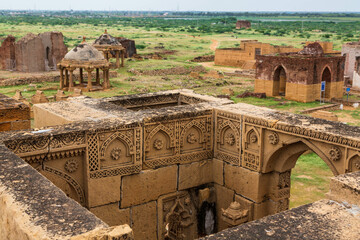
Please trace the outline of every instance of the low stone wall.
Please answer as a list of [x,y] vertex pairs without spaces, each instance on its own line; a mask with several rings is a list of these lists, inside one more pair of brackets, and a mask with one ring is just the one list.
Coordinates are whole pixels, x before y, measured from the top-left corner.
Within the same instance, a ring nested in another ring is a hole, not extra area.
[[31,125],[30,118],[30,110],[29,106],[23,103],[6,96],[2,94],[0,94],[0,131],[8,131],[15,130],[30,129]]
[[206,69],[202,66],[197,66],[188,68],[182,67],[178,67],[166,69],[145,70],[141,70],[133,69],[127,70],[130,72],[136,75],[141,75],[156,76],[175,75],[184,75],[189,74],[192,72],[206,72]]
[[321,106],[313,108],[308,109],[301,111],[301,114],[307,114],[321,110],[327,110],[327,111],[339,109],[340,104],[336,103],[337,104],[328,104],[330,105]]
[[[26,85],[34,83],[49,82],[59,82],[60,78],[60,75],[49,75],[43,74],[45,75],[37,76],[21,77],[17,78],[1,79],[0,82],[0,86],[9,86]],[[117,72],[115,71],[110,71],[110,78],[116,78],[117,76]],[[79,80],[79,73],[74,73],[73,77],[77,80]],[[97,74],[93,72],[91,77],[95,78]],[[102,71],[100,71],[100,78],[102,78]],[[87,76],[84,75],[85,80]]]

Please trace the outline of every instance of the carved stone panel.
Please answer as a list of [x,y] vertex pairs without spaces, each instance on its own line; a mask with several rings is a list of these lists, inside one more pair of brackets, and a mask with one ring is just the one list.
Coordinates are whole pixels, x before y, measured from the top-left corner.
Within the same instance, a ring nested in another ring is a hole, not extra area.
[[353,172],[360,171],[360,156],[358,155],[356,155],[350,158],[347,172]]
[[158,199],[158,233],[159,239],[183,240],[188,239],[194,239],[198,237],[197,232],[196,211],[192,201],[191,200],[190,195],[187,191],[183,191],[163,196]]
[[260,171],[261,165],[261,148],[262,144],[261,133],[261,129],[252,125],[244,124],[243,131],[245,136],[242,141],[243,141],[243,159],[241,165],[241,166],[249,169],[255,171]]
[[145,126],[145,159],[143,165],[144,168],[154,168],[156,167],[179,163],[186,163],[208,159],[212,157],[211,137],[212,129],[212,120],[211,116],[200,116],[202,117],[179,119],[154,123],[147,123]]
[[96,133],[88,134],[87,139],[88,144],[87,149],[87,155],[89,164],[90,178],[98,178],[122,175],[127,175],[137,173],[141,171],[141,147],[141,142],[142,136],[140,127],[135,127],[137,128],[122,129],[114,131],[105,131]]
[[291,176],[291,171],[287,171],[282,173],[276,173],[275,171],[273,179],[274,183],[272,189],[272,191],[270,195],[271,199],[275,201],[278,201],[282,199],[290,198],[290,194]]
[[241,143],[241,130],[240,117],[241,116],[223,112],[216,112],[216,125],[215,127],[216,131],[215,142],[216,140],[215,149],[215,157],[226,162],[231,163],[236,165],[240,165],[240,161],[241,157],[240,153]]

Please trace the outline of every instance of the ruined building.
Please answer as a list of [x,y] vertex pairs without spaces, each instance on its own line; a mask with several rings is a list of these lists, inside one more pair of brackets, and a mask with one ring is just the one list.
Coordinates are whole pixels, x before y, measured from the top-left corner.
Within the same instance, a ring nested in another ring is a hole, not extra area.
[[134,40],[129,39],[122,37],[116,37],[116,38],[120,44],[124,47],[125,47],[126,51],[125,53],[125,57],[131,57],[135,54],[137,53],[135,42]]
[[325,54],[319,43],[308,44],[302,51],[295,53],[289,53],[266,55],[257,56],[255,88],[255,93],[266,93],[267,96],[283,96],[287,99],[303,102],[311,102],[320,99],[321,82],[325,80],[326,84],[324,97],[328,99],[335,98],[342,98],[343,94],[344,78],[344,67],[345,57],[335,55]]
[[[262,43],[255,40],[241,40],[239,48],[230,48],[216,49],[215,54],[215,65],[219,65],[236,67],[244,69],[255,69],[256,56],[261,55],[273,54],[292,53],[296,53],[302,49],[295,48],[291,46],[276,46],[266,43]],[[341,53],[333,50],[333,43],[329,42],[318,42],[321,46],[325,54],[339,54]],[[314,42],[307,42],[304,44],[308,45]]]
[[67,52],[67,48],[64,43],[62,32],[45,32],[37,35],[30,33],[17,41],[16,42],[14,37],[10,35],[4,40],[0,48],[0,68],[4,70],[13,70],[25,72],[40,72],[44,71],[55,70],[57,65]]
[[251,22],[250,22],[246,20],[238,20],[236,23],[236,29],[240,29],[244,28],[248,29],[251,28]]
[[[33,193],[32,201],[18,200],[29,209],[33,209],[38,217],[37,199],[45,193],[48,198],[41,206],[50,206],[40,213],[47,218],[49,209],[66,204],[60,211],[54,211],[55,215],[62,214],[61,223],[55,224],[51,231],[73,218],[77,218],[79,214],[66,214],[72,204],[67,203],[62,196],[54,203],[52,192],[47,191],[52,185],[43,186],[45,180],[33,179],[38,177],[28,166],[30,165],[50,180],[66,194],[111,226],[127,224],[133,229],[135,239],[192,239],[286,210],[289,206],[291,171],[300,155],[310,150],[318,154],[335,175],[358,171],[360,167],[360,128],[339,123],[242,104],[234,104],[229,100],[196,94],[188,90],[177,90],[164,92],[97,99],[83,97],[52,103],[39,104],[34,106],[35,126],[44,128],[38,131],[15,132],[3,134],[0,138],[4,145],[0,145],[0,165],[1,183],[16,189],[22,186],[23,195],[29,194],[26,186],[33,183],[41,187]],[[4,215],[3,219],[13,219],[13,215]],[[68,232],[80,225],[64,228]],[[18,163],[21,167],[6,171]],[[38,221],[40,226],[48,222]],[[53,216],[49,222],[57,221]],[[88,229],[94,220],[88,222]]]
[[109,61],[110,58],[115,58],[116,62],[115,63],[116,68],[120,68],[120,58],[121,60],[121,66],[124,67],[124,59],[126,51],[126,50],[118,40],[107,33],[107,30],[105,30],[104,34],[103,34],[98,38],[94,41],[93,46],[99,51],[103,52],[105,58]]
[[274,46],[270,44],[258,42],[257,40],[241,40],[239,48],[232,48],[216,49],[215,54],[215,65],[219,65],[228,66],[238,67],[244,69],[255,69],[255,64],[256,62],[255,57],[258,55],[270,54],[279,53],[293,52],[297,52],[301,49],[294,48],[289,46]]
[[[106,89],[110,87],[110,78],[109,74],[110,64],[104,57],[102,52],[98,51],[95,47],[91,45],[86,42],[84,37],[82,42],[66,54],[65,56],[58,65],[60,72],[60,89],[71,91],[75,89],[81,89],[84,91],[90,91],[101,90]],[[74,77],[74,72],[77,68],[79,70],[79,74],[78,83]],[[92,72],[96,71],[95,72],[95,81],[93,81],[93,76]],[[84,69],[86,72],[86,81],[84,78]],[[100,69],[102,72],[102,81],[100,75]]]
[[342,49],[341,54],[346,57],[345,58],[345,76],[349,78],[352,82],[352,86],[358,88],[360,88],[360,41],[358,42],[347,43],[342,46]]

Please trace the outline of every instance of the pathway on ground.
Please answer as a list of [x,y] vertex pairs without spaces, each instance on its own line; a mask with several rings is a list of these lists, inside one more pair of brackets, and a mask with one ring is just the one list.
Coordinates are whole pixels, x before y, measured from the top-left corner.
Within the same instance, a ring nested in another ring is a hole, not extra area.
[[211,42],[212,40],[212,44],[210,45],[210,49],[213,51],[215,51],[219,45],[219,42],[216,40],[212,39]]

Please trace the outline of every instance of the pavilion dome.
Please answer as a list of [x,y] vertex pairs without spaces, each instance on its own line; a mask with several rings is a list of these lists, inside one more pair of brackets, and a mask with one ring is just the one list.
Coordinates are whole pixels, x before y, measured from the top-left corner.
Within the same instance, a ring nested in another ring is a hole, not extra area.
[[105,30],[104,34],[103,34],[98,38],[94,41],[94,45],[117,45],[121,46],[121,44],[116,38],[111,36],[111,35],[107,33],[107,30]]
[[84,41],[71,50],[65,55],[64,60],[68,60],[85,61],[100,61],[105,60],[103,54],[94,47],[85,42],[85,39]]

